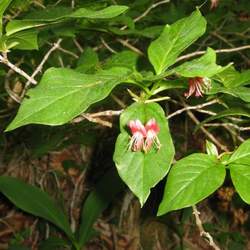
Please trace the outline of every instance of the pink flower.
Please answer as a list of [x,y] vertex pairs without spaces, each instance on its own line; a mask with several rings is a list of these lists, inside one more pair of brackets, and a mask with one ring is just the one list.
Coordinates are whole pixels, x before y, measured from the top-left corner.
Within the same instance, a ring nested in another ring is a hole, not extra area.
[[210,80],[208,78],[198,77],[193,77],[195,78],[190,78],[188,81],[189,87],[188,92],[184,93],[184,95],[187,99],[188,98],[193,95],[195,95],[195,97],[202,97],[206,89],[208,89],[210,86]]
[[144,139],[146,136],[146,130],[141,121],[137,119],[138,120],[133,120],[129,121],[128,126],[129,127],[132,134],[132,136],[129,145],[129,149],[133,151],[139,151],[143,149],[144,143]]
[[153,118],[147,122],[145,126],[143,125],[139,119],[129,121],[128,126],[132,134],[132,136],[129,143],[129,149],[136,152],[136,151],[140,151],[143,150],[146,154],[154,145],[158,149],[160,149],[161,145],[159,139],[157,135],[159,133],[160,129],[155,119]]
[[155,145],[157,149],[160,149],[161,145],[161,144],[157,135],[159,133],[160,129],[154,118],[152,118],[147,122],[145,126],[146,132],[146,137],[144,145],[144,151],[147,152]]

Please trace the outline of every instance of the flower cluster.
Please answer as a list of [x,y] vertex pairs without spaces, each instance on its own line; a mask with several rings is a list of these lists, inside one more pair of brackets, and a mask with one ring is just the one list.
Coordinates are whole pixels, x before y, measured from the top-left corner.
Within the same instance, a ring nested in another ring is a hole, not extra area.
[[198,77],[193,77],[195,78],[190,78],[188,81],[189,87],[188,92],[184,93],[184,95],[187,99],[188,98],[193,95],[195,95],[195,97],[202,97],[205,91],[209,89],[211,85],[211,83],[209,79],[208,78]]
[[130,150],[135,151],[139,151],[143,150],[144,152],[148,152],[154,145],[158,149],[160,149],[161,145],[159,139],[157,135],[159,133],[160,129],[155,119],[151,118],[144,126],[139,119],[129,121],[128,126],[131,132],[132,136],[130,140],[129,147]]

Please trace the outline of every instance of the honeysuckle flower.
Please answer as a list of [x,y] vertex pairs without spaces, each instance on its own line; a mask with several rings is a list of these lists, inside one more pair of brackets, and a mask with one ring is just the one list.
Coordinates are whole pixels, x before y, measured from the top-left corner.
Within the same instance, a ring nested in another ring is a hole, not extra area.
[[210,9],[214,9],[218,7],[219,1],[220,0],[211,0]]
[[144,149],[145,152],[147,152],[155,145],[157,149],[160,149],[161,145],[161,144],[157,135],[160,131],[160,128],[157,123],[155,119],[153,118],[147,122],[145,126],[146,132],[146,137],[143,149]]
[[137,120],[133,120],[129,121],[128,126],[132,134],[132,136],[129,143],[129,149],[133,151],[139,151],[143,149],[144,143],[144,139],[146,136],[146,130],[144,126],[139,119],[135,119]]
[[195,95],[195,97],[202,97],[205,91],[210,88],[210,84],[211,84],[209,79],[204,77],[193,77],[195,78],[190,78],[188,81],[189,87],[188,91],[185,93],[184,94],[185,97],[188,98],[193,95]]

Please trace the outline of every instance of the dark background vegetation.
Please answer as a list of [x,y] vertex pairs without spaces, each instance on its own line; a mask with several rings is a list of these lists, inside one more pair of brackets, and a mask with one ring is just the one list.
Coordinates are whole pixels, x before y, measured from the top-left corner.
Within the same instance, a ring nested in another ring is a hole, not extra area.
[[[118,117],[112,117],[106,119],[114,124],[112,129],[85,120],[80,123],[54,127],[35,125],[25,126],[8,133],[3,132],[15,115],[19,104],[6,92],[6,85],[17,95],[22,91],[24,79],[2,64],[0,70],[0,173],[20,178],[45,190],[65,207],[73,221],[78,225],[80,209],[88,196],[100,181],[108,191],[118,188],[122,191],[112,199],[107,207],[99,216],[94,224],[95,232],[85,249],[193,249],[210,249],[206,241],[201,238],[195,224],[191,209],[174,212],[161,217],[156,217],[157,208],[162,196],[164,180],[154,190],[145,206],[142,210],[137,200],[125,186],[108,186],[118,177],[110,172],[115,171],[112,159],[116,137],[119,132]],[[197,6],[201,6],[201,11],[209,23],[206,34],[192,45],[185,53],[201,50],[211,47],[215,49],[233,48],[250,44],[250,4],[248,0],[226,0],[214,1],[211,9],[211,1],[172,0],[155,8],[134,24],[132,20],[139,16],[154,3],[149,0],[127,1],[86,1],[76,0],[74,5],[95,8],[117,3],[127,5],[131,8],[125,15],[110,21],[89,22],[81,21],[45,28],[39,34],[39,50],[26,51],[14,50],[8,55],[10,61],[16,63],[28,73],[32,73],[52,45],[59,37],[63,38],[61,45],[47,60],[44,69],[51,67],[66,67],[75,68],[81,64],[82,51],[90,47],[98,53],[100,69],[113,52],[131,49],[145,55],[149,43],[157,37],[166,23],[170,24],[191,13]],[[204,201],[198,206],[205,229],[211,233],[222,249],[235,250],[250,249],[249,235],[249,207],[241,201],[228,181],[210,198]],[[13,206],[4,196],[0,196],[0,249],[39,249],[44,240],[50,237],[63,237],[58,230],[43,220],[25,213]],[[205,135],[201,132],[193,134],[195,123],[184,113],[170,121],[170,128],[174,139],[177,159],[195,151],[204,151]],[[19,1],[14,1],[5,14],[5,22],[15,17],[20,19],[29,12],[56,4],[54,0]],[[124,87],[118,87],[112,92],[112,96],[92,107],[88,112],[94,112],[111,109],[120,109],[132,102]],[[232,61],[238,70],[249,69],[249,50],[230,53],[218,53],[217,62],[223,66]],[[237,143],[237,138],[220,128],[211,128],[212,132],[232,150]],[[138,68],[144,69],[151,68],[145,57],[141,56],[138,62]],[[168,104],[163,102],[162,107],[167,111],[173,111],[178,108],[172,103]],[[71,6],[71,1],[58,1],[58,6]],[[197,104],[199,100],[191,99],[188,104]],[[102,183],[103,177],[109,173],[109,177]],[[248,133],[244,132],[241,136],[247,139]],[[124,25],[129,27],[123,31],[119,30]],[[203,119],[204,115],[198,114],[198,119]],[[177,91],[173,96],[183,93]],[[51,247],[46,249],[57,249]]]

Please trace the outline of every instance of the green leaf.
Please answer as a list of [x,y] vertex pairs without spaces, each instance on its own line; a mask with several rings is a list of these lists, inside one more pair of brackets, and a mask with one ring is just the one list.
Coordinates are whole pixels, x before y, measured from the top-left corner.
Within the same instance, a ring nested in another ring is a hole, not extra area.
[[221,186],[224,181],[226,172],[224,165],[223,165],[217,161],[216,157],[200,153],[196,153],[188,156],[180,160],[172,167],[168,176],[167,181],[165,188],[163,199],[159,206],[158,215],[162,215],[170,211],[181,209],[187,207],[194,205],[207,197],[213,193],[217,188]]
[[181,53],[201,36],[203,35],[206,29],[206,20],[201,14],[199,10],[196,10],[188,17],[179,20],[175,23],[171,25],[166,25],[164,29],[159,38],[151,43],[148,49],[148,53],[149,59],[154,68],[157,75],[162,73],[170,66],[174,64],[177,58]]
[[237,87],[228,89],[225,88],[223,90],[222,88],[220,92],[226,93],[240,98],[241,99],[246,102],[250,102],[250,88],[246,87],[242,87],[241,86]]
[[64,249],[64,247],[69,247],[69,243],[63,239],[62,238],[54,237],[50,237],[47,239],[42,241],[40,245],[39,246],[39,250],[52,250],[50,249],[57,250]]
[[[134,103],[123,112],[120,118],[120,123],[121,133],[118,137],[115,148],[114,159],[119,175],[132,191],[139,199],[142,207],[146,201],[150,193],[150,189],[156,185],[168,172],[174,156],[174,148],[169,130],[167,121],[163,110],[158,104],[154,103],[145,104],[143,103]],[[128,147],[131,135],[128,131],[128,121],[138,119],[145,124],[150,118],[155,118],[160,128],[160,131],[158,136],[162,147],[158,150],[153,148],[147,153],[136,151],[138,152],[132,152]]]
[[89,240],[93,231],[93,227],[92,229],[94,223],[101,214],[102,212],[114,198],[117,194],[123,190],[124,185],[114,169],[113,169],[106,173],[105,175],[96,186],[94,190],[90,193],[85,202],[81,214],[81,222],[79,231],[78,236],[79,234],[79,245],[82,246]]
[[67,236],[68,236],[71,240],[73,236],[66,215],[50,196],[45,192],[36,187],[26,183],[18,179],[12,177],[4,176],[0,176],[0,191],[16,206],[22,210],[36,216],[38,216],[49,221],[57,226],[64,231]]
[[27,29],[34,28],[50,24],[51,23],[56,23],[69,20],[85,18],[90,19],[107,19],[115,17],[125,12],[128,8],[127,6],[119,5],[115,5],[99,10],[95,10],[83,8],[78,9],[74,11],[70,8],[64,8],[60,7],[54,8],[46,8],[45,10],[33,11],[31,15],[27,16],[24,20],[12,20],[7,24],[6,29],[7,35],[10,35],[19,31]]
[[206,141],[206,150],[208,155],[212,155],[218,157],[219,153],[218,155],[218,151],[216,145],[215,145],[211,142],[207,140]]
[[231,108],[220,112],[215,115],[211,116],[208,118],[204,120],[195,128],[195,132],[200,129],[203,125],[211,121],[222,118],[229,116],[241,116],[250,117],[250,113],[248,109],[240,108]]
[[2,21],[3,15],[5,11],[8,7],[9,5],[12,1],[13,0],[1,0],[0,5],[0,38],[2,34]]
[[[228,162],[229,163],[235,163],[239,164],[243,163],[243,160],[250,157],[250,139],[244,141],[235,151],[231,156]],[[250,163],[250,158],[249,160],[249,165]]]
[[233,88],[244,85],[246,83],[250,81],[250,70],[247,70],[241,73],[235,70],[233,66],[231,66],[224,71],[218,74],[214,77],[214,79],[220,82],[226,87],[230,89]]
[[188,84],[186,80],[184,79],[171,80],[167,80],[163,79],[165,80],[161,80],[154,85],[151,91],[154,94],[156,94],[162,91],[164,91],[170,89],[184,89],[188,88]]
[[9,250],[29,250],[31,249],[26,246],[21,245],[17,244],[13,244],[15,245],[10,245],[8,249]]
[[117,67],[126,67],[131,69],[135,69],[136,67],[137,62],[138,58],[138,54],[137,54],[134,52],[125,50],[123,51],[118,53],[110,57],[107,61],[104,66],[105,70],[106,68]]
[[220,66],[216,64],[216,54],[214,50],[210,48],[208,48],[206,53],[204,55],[197,59],[184,63],[177,67],[173,69],[175,73],[176,73],[184,77],[198,77],[196,76],[203,77],[211,77],[216,74],[226,69],[230,64],[228,66],[224,67]]
[[112,5],[114,6],[110,6],[101,10],[93,10],[89,9],[81,8],[75,11],[71,14],[70,13],[69,17],[74,18],[79,18],[98,19],[107,19],[116,17],[128,10],[128,7],[123,5]]
[[86,48],[82,54],[81,55],[77,63],[77,67],[76,70],[82,73],[86,73],[88,70],[92,69],[97,65],[99,61],[97,53],[91,48]]
[[242,199],[243,200],[247,203],[250,204],[250,194],[249,190],[250,186],[250,165],[242,165],[239,163],[235,164],[230,164],[230,173],[233,183],[234,186]]
[[[13,34],[12,36],[6,37],[7,39],[6,44],[7,48],[13,48],[23,50],[29,50],[38,49],[37,37],[38,33],[36,30],[30,30],[28,31],[24,31]],[[15,46],[11,46],[14,42]]]
[[8,7],[9,5],[12,1],[13,0],[1,0],[0,5],[0,17],[2,18],[3,15],[5,11]]
[[28,91],[27,94],[28,97],[24,99],[15,118],[5,131],[9,131],[24,125],[34,123],[32,124],[60,125],[64,124],[83,112],[92,104],[104,99],[116,85],[127,80],[131,72],[126,68],[113,68],[109,70],[102,71],[95,75],[82,74],[74,70],[61,68],[50,68],[44,74],[41,81],[37,87]]
[[215,81],[212,81],[212,87],[208,92],[207,94],[214,95],[212,94],[222,93],[227,94],[232,96],[237,97],[241,99],[245,102],[250,102],[250,88],[248,87],[241,86],[235,87],[225,87],[219,83]]

